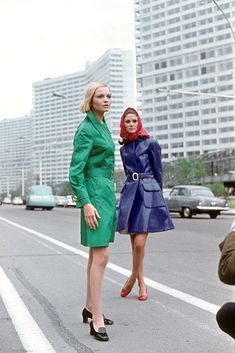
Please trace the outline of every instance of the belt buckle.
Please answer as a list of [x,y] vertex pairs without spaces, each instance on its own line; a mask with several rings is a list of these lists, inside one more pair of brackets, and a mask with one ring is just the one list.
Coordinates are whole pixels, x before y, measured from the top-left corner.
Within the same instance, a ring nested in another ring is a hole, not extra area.
[[134,181],[138,181],[139,179],[139,174],[137,172],[133,172],[132,174],[132,178]]

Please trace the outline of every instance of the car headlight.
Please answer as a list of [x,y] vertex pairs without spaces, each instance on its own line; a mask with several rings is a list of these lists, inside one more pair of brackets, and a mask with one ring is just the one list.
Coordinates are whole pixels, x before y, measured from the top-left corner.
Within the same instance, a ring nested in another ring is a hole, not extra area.
[[200,206],[204,203],[202,201],[199,197],[197,200],[197,205]]

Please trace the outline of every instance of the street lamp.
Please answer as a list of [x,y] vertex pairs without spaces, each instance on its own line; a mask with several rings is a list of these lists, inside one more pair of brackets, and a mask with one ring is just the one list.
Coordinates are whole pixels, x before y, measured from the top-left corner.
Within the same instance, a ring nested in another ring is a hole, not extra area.
[[166,92],[167,94],[174,93],[178,93],[188,95],[206,96],[217,97],[229,99],[235,100],[235,96],[227,95],[217,94],[213,93],[199,92],[194,91],[178,90],[173,90],[164,88],[156,87],[156,91],[159,92]]
[[[41,187],[42,183],[43,172],[42,167],[42,154],[40,150],[39,157],[39,184]],[[43,147],[42,148],[43,151],[48,149],[48,151],[51,147],[52,146],[57,144],[57,142],[55,141],[53,142],[52,142],[49,144]]]

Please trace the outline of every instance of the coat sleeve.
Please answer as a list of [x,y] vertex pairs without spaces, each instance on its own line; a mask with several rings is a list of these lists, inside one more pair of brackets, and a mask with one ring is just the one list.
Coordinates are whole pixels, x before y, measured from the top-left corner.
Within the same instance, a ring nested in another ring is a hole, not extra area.
[[224,283],[232,285],[235,285],[235,231],[234,231],[230,233],[229,233],[224,240],[219,246],[221,251],[221,255],[218,268],[218,273],[220,280]]
[[153,140],[150,145],[150,160],[152,167],[153,172],[155,177],[159,184],[162,191],[163,185],[162,167],[161,156],[161,148],[158,142]]
[[89,136],[88,132],[84,129],[78,129],[74,139],[72,159],[70,164],[69,177],[70,184],[74,195],[73,197],[76,202],[77,207],[81,207],[88,203],[90,203],[90,199],[84,182],[84,169],[86,165],[88,159],[93,146],[93,140],[91,136]]

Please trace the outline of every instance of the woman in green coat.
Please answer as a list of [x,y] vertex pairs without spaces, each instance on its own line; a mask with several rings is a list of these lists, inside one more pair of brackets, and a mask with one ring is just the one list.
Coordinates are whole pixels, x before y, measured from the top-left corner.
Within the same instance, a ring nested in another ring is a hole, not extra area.
[[116,205],[113,176],[114,174],[114,152],[115,146],[105,121],[104,117],[104,113],[109,111],[111,104],[111,93],[109,88],[105,84],[97,83],[92,83],[87,88],[81,107],[82,112],[87,114],[85,118],[78,127],[74,140],[74,148],[70,168],[69,178],[71,187],[73,192],[77,207],[81,207],[81,244],[90,247],[87,271],[87,292],[86,305],[82,312],[83,322],[87,322],[87,318],[92,318],[90,325],[90,334],[94,336],[97,340],[105,341],[109,340],[105,327],[105,323],[111,325],[113,321],[104,317],[102,313],[102,303],[101,298],[102,286],[105,268],[108,261],[108,250],[109,242],[114,242],[116,214]]

